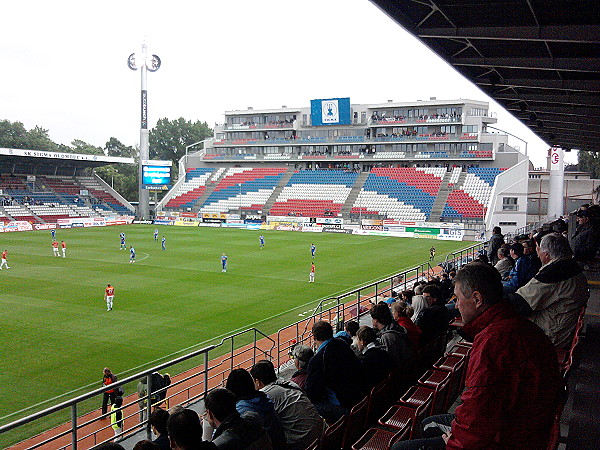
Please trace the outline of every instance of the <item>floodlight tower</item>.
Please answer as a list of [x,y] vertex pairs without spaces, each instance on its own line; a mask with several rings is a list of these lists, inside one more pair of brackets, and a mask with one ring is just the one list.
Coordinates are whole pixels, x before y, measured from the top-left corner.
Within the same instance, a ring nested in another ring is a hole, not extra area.
[[161,65],[161,61],[158,56],[153,54],[149,59],[147,56],[147,47],[145,43],[142,46],[142,55],[137,57],[136,53],[132,53],[128,58],[128,67],[135,72],[139,68],[141,72],[141,112],[140,135],[140,150],[138,168],[139,184],[138,182],[139,193],[138,216],[142,219],[149,219],[149,194],[148,190],[143,188],[143,161],[149,160],[149,142],[148,119],[148,112],[147,108],[148,104],[147,87],[147,71],[154,72],[158,70]]

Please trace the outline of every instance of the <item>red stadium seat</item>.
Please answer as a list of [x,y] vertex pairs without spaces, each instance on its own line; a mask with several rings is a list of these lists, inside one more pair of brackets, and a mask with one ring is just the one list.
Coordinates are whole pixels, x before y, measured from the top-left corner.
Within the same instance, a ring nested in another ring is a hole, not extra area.
[[395,442],[407,439],[410,433],[410,426],[407,426],[395,432],[374,428],[369,429],[352,447],[353,450],[389,450]]
[[349,413],[342,443],[342,449],[349,449],[361,434],[365,428],[367,418],[369,401],[369,397],[367,396],[353,407]]
[[319,448],[321,450],[338,450],[341,448],[344,435],[347,418],[347,416],[342,416],[339,420],[327,428],[323,434],[320,441]]
[[432,415],[445,413],[451,405],[448,404],[448,396],[451,379],[451,372],[433,369],[430,369],[419,379],[418,383],[423,386],[434,390],[434,394],[432,410]]

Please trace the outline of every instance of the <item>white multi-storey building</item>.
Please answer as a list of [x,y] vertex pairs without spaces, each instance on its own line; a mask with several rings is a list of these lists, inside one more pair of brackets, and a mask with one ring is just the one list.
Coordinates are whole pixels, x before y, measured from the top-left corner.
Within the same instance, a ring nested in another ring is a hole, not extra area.
[[[205,141],[202,150],[190,154],[182,163],[185,169],[204,169],[197,175],[211,181],[198,187],[199,180],[181,180],[177,190],[163,202],[162,207],[199,212],[222,213],[245,208],[243,183],[228,179],[239,186],[239,192],[213,196],[210,192],[222,177],[246,172],[245,180],[252,179],[249,168],[277,170],[280,177],[272,188],[261,186],[260,195],[255,192],[253,206],[262,205],[267,214],[272,209],[279,214],[323,214],[318,208],[305,209],[289,206],[301,200],[326,202],[316,191],[330,182],[314,174],[308,177],[301,172],[327,169],[360,175],[334,182],[330,187],[333,206],[326,208],[329,215],[353,219],[357,216],[431,221],[471,222],[487,229],[500,222],[508,232],[526,224],[528,158],[507,144],[508,137],[487,127],[497,121],[487,102],[472,100],[436,100],[371,104],[351,104],[349,98],[313,99],[309,107],[293,108],[283,107],[276,109],[226,111],[224,123],[216,127],[214,139]],[[176,202],[174,196],[186,194],[187,182],[196,183],[197,201]],[[215,175],[217,169],[236,170]]]

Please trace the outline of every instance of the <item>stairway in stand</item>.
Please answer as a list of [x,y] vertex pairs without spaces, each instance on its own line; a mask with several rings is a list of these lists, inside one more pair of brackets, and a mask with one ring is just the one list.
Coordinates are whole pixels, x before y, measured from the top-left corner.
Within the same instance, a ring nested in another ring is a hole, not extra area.
[[369,175],[369,172],[361,172],[357,178],[356,181],[341,210],[341,213],[344,218],[348,218],[352,208],[358,197]]
[[265,204],[263,210],[263,214],[267,214],[279,196],[283,189],[287,184],[292,176],[296,170],[290,167],[280,180],[277,186]]

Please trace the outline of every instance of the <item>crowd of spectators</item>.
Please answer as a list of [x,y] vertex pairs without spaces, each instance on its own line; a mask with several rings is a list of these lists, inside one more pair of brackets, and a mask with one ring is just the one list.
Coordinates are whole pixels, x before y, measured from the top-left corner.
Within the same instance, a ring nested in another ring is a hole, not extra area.
[[[15,197],[7,195],[2,195],[0,198],[0,206],[16,206],[25,204],[30,205],[43,205],[44,203],[32,197],[28,196],[24,196],[20,198]],[[54,207],[54,204],[50,204],[49,206]]]
[[[423,114],[416,117],[411,117],[411,119],[416,119],[420,121],[452,119],[457,120],[461,118],[461,115],[455,112],[450,113],[434,114]],[[404,115],[393,115],[387,116],[385,112],[379,114],[376,110],[371,117],[372,121],[377,122],[383,121],[384,122],[388,122],[392,121],[397,122],[406,121],[408,118]]]
[[167,434],[172,449],[216,448],[221,449],[303,449],[319,437],[325,427],[345,415],[375,386],[394,373],[403,375],[397,379],[412,385],[418,376],[418,357],[437,340],[446,337],[450,326],[461,327],[459,334],[473,343],[461,405],[454,414],[427,418],[426,440],[398,442],[393,450],[417,448],[535,448],[547,441],[554,412],[561,398],[561,380],[558,368],[559,359],[572,341],[577,319],[590,294],[583,270],[589,262],[589,249],[579,253],[578,245],[600,245],[594,207],[578,211],[576,229],[569,234],[565,221],[559,220],[531,234],[518,236],[508,243],[497,226],[486,251],[457,271],[451,267],[414,284],[412,289],[391,292],[372,301],[369,327],[352,320],[344,322],[344,329],[336,333],[330,322],[318,320],[310,330],[314,348],[298,343],[290,351],[296,370],[288,381],[279,377],[271,361],[259,361],[249,370],[239,368],[231,372],[223,388],[211,391],[205,399],[204,436],[207,440],[203,440],[202,423],[195,412],[177,407],[171,415],[158,408],[150,418],[156,444],[166,448]]
[[256,127],[267,126],[272,125],[270,126],[276,125],[280,126],[287,125],[292,125],[294,121],[294,119],[288,119],[286,120],[282,120],[270,121],[267,123],[259,123],[252,121],[247,121],[237,124],[228,124],[228,126],[232,127],[239,126],[243,126]]
[[561,218],[529,234],[516,236],[511,242],[506,243],[499,227],[494,227],[494,234],[488,243],[487,256],[501,276],[505,295],[519,312],[527,317],[545,331],[560,354],[570,346],[577,321],[582,307],[586,306],[590,294],[584,270],[595,257],[600,245],[600,207],[584,205],[575,215],[575,228],[570,230],[565,219]]

